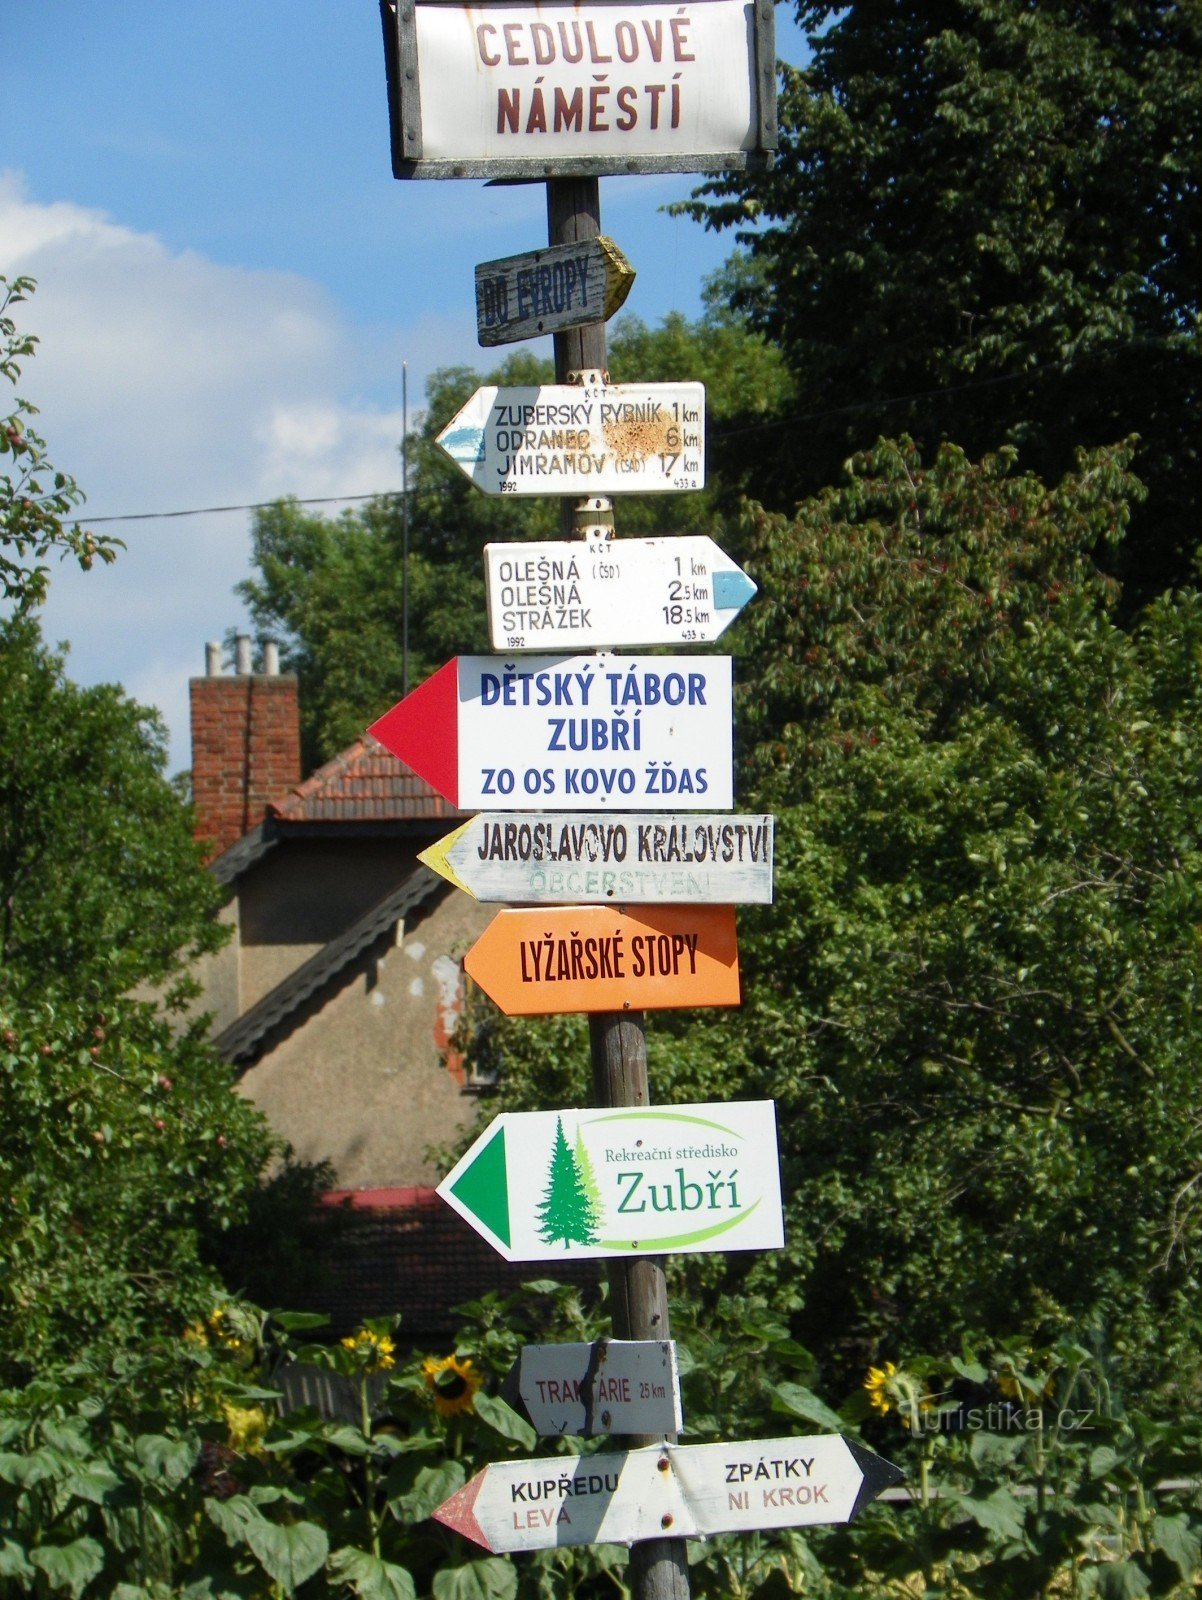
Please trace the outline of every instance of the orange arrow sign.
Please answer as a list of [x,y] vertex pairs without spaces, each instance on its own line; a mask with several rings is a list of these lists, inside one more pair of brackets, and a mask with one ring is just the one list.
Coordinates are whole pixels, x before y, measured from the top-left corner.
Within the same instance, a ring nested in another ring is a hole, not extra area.
[[464,960],[467,972],[507,1015],[514,1015],[738,1005],[740,994],[734,908],[726,906],[666,906],[624,912],[602,905],[500,911]]

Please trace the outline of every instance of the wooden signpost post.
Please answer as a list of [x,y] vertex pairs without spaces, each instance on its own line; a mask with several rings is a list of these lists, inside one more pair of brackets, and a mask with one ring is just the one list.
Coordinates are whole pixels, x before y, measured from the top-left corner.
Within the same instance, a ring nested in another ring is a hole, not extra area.
[[419,854],[419,859],[446,880],[482,902],[514,904],[769,904],[772,900],[774,819],[768,814],[613,813],[596,818],[558,812],[525,817],[493,812],[479,814]]
[[478,264],[475,270],[478,343],[488,348],[599,321],[608,321],[625,302],[636,273],[613,240],[600,236],[574,244],[557,246]]
[[700,644],[718,637],[755,587],[708,539],[612,540],[611,493],[697,490],[704,485],[704,392],[700,384],[608,385],[604,320],[630,283],[601,234],[598,173],[750,169],[770,165],[776,141],[773,1],[577,0],[570,8],[514,0],[470,6],[454,0],[382,0],[394,172],[397,176],[546,179],[549,247],[477,268],[478,335],[488,345],[554,332],[556,385],[478,391],[438,437],[443,450],[486,494],[560,494],[565,543],[488,547],[491,643],[506,656],[457,658],[370,730],[455,805],[490,808],[425,855],[441,874],[480,897],[533,900],[539,909],[502,911],[466,959],[467,970],[508,1011],[589,1011],[596,1109],[500,1116],[446,1177],[438,1193],[509,1260],[607,1256],[617,1345],[527,1349],[510,1387],[548,1433],[605,1429],[622,1432],[630,1448],[617,1453],[490,1464],[437,1510],[436,1518],[493,1552],[606,1542],[628,1544],[633,1600],[688,1600],[687,1537],[848,1520],[899,1473],[839,1435],[680,1447],[677,1386],[644,1377],[640,1350],[671,1348],[662,1256],[681,1251],[779,1248],[784,1238],[772,1103],[651,1108],[642,1007],[738,1003],[734,902],[771,899],[771,818],[718,818],[733,802],[729,659],[522,654],[527,651]]
[[585,384],[478,389],[436,438],[439,447],[479,489],[490,495],[530,495],[674,492],[704,488],[704,386],[698,383],[608,385],[597,378]]
[[484,551],[490,639],[495,649],[508,651],[587,648],[610,649],[642,645],[698,644],[718,639],[756,592],[756,584],[707,536],[679,535],[664,537],[485,545]]

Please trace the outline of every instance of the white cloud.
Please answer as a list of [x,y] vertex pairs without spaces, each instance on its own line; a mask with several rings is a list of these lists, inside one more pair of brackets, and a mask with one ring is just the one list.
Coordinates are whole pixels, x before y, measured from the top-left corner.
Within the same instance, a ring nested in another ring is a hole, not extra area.
[[[302,498],[363,494],[398,487],[401,358],[410,360],[411,393],[421,396],[426,374],[439,364],[473,358],[470,313],[410,329],[350,327],[322,286],[295,275],[221,265],[191,251],[171,252],[159,240],[71,202],[43,203],[29,197],[18,174],[0,172],[0,272],[35,276],[39,291],[18,313],[21,328],[39,335],[38,353],[27,362],[18,390],[42,409],[38,424],[55,465],[76,477],[94,517],[242,504],[289,494]],[[172,728],[172,768],[189,764],[185,678],[203,669],[203,643],[245,620],[231,590],[248,571],[250,517],[244,512],[174,520],[131,522],[108,526],[129,546],[113,567],[84,574],[64,565],[54,575],[44,623],[49,639],[71,642],[70,670],[79,681],[118,680],[159,706]]]

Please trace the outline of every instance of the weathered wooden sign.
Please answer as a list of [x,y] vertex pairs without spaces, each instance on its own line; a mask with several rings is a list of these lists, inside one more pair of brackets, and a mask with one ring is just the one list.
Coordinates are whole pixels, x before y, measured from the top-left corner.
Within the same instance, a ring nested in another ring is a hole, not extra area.
[[598,819],[571,813],[510,814],[480,813],[421,853],[419,859],[452,884],[483,902],[514,904],[769,904],[772,899],[774,818],[770,815],[614,813]]
[[740,991],[734,907],[653,905],[633,911],[583,905],[500,911],[464,958],[465,970],[507,1015],[541,1015],[581,1012],[672,1009],[739,1005]]
[[475,283],[478,343],[489,348],[591,323],[609,320],[623,304],[635,279],[635,271],[612,239],[601,234],[576,243],[545,247],[535,251],[476,265]]
[[482,5],[381,0],[389,97],[393,173],[398,177],[520,177],[542,179],[559,175],[761,168],[769,165],[777,141],[774,21],[772,0],[709,0],[667,4],[660,0],[576,0],[571,4],[492,0]]
[[507,1261],[531,1261],[781,1248],[783,1228],[774,1102],[753,1102],[501,1114],[489,1125],[441,1183],[436,1192]]
[[678,535],[669,537],[596,539],[484,545],[484,559],[491,644],[498,650],[579,649],[703,643],[718,639],[758,588],[708,535]]
[[668,1444],[615,1453],[490,1463],[436,1510],[433,1517],[491,1552],[506,1552],[603,1543],[628,1543],[665,1536],[691,1538],[727,1532],[850,1522],[866,1504],[904,1475],[893,1464],[837,1434],[687,1446]]
[[591,1343],[525,1345],[502,1385],[501,1394],[515,1410],[526,1416],[540,1436],[673,1433],[683,1429],[675,1343],[671,1341],[629,1341],[606,1339]]
[[437,437],[436,443],[477,487],[489,495],[548,495],[677,492],[704,488],[705,391],[701,383],[480,387]]
[[511,811],[557,803],[578,811],[727,808],[733,804],[731,659],[724,656],[601,656],[530,656],[514,662],[499,656],[463,656],[453,659],[371,726],[370,733],[457,807]]

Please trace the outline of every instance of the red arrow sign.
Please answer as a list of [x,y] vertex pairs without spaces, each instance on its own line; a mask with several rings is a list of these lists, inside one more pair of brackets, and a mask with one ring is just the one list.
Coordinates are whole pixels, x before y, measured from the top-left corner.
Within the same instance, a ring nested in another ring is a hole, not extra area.
[[564,807],[571,811],[709,811],[733,804],[731,657],[715,657],[599,655],[463,656],[455,658],[373,724],[369,732],[458,808],[512,811]]
[[368,730],[380,743],[405,762],[453,805],[458,806],[458,658],[453,658],[376,721]]

